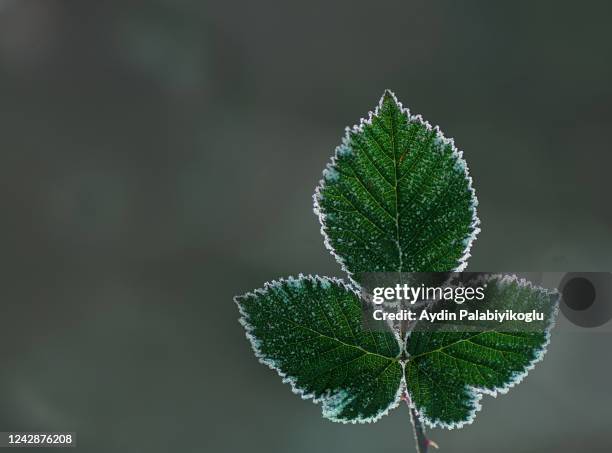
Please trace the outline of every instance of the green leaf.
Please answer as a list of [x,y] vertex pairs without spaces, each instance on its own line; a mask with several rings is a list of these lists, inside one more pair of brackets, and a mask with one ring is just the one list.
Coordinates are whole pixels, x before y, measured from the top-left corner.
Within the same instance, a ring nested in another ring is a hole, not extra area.
[[[429,425],[453,428],[471,422],[480,406],[479,401],[483,394],[495,395],[506,392],[525,377],[527,373],[544,355],[558,307],[558,295],[515,278],[495,276],[488,280],[482,306],[478,302],[462,305],[451,302],[446,308],[453,310],[504,310],[511,309],[517,312],[526,312],[533,310],[544,313],[544,320],[532,323],[529,329],[519,328],[517,322],[498,323],[493,321],[479,327],[479,331],[470,331],[464,326],[441,322],[417,326],[408,338],[407,345],[408,360],[405,366],[406,381],[412,404],[417,410],[421,419]],[[469,323],[472,328],[477,324]]]
[[301,276],[266,284],[264,288],[235,298],[242,315],[241,322],[247,330],[247,335],[258,358],[277,372],[301,396],[321,403],[323,414],[328,419],[345,422],[374,422],[398,404],[402,369],[398,359],[400,348],[396,336],[389,331],[367,330],[362,326],[361,302],[358,294],[338,280],[326,278]]
[[319,216],[326,244],[355,285],[349,286],[339,280],[322,277],[301,277],[267,283],[263,288],[236,298],[249,339],[258,358],[276,371],[301,396],[322,404],[323,415],[336,422],[374,422],[398,404],[403,393],[407,392],[421,419],[432,426],[457,427],[472,421],[482,395],[504,392],[521,380],[544,353],[557,307],[556,295],[509,277],[490,277],[482,305],[449,303],[449,310],[496,308],[520,311],[534,309],[546,313],[545,320],[526,331],[511,323],[493,324],[482,330],[482,325],[417,324],[416,328],[405,337],[395,330],[375,328],[363,321],[362,305],[359,295],[360,273],[383,272],[446,272],[463,270],[473,241],[478,233],[477,202],[463,156],[440,131],[404,109],[392,93],[386,91],[374,113],[347,132],[315,193],[315,211]]
[[359,272],[425,272],[461,270],[465,267],[471,244],[479,230],[476,209],[477,202],[462,154],[455,147],[452,140],[446,139],[437,127],[433,128],[419,116],[411,116],[390,91],[386,91],[374,113],[347,132],[342,144],[337,149],[315,193],[315,211],[319,216],[326,244],[343,268],[355,282],[359,282]]

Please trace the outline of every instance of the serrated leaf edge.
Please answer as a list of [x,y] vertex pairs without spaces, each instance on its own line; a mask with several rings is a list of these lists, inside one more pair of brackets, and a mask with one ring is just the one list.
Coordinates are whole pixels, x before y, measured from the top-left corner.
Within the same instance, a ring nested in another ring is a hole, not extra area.
[[[268,357],[261,352],[259,345],[260,341],[253,333],[254,328],[248,321],[249,316],[241,305],[239,299],[250,296],[260,296],[266,294],[267,289],[281,286],[284,282],[291,283],[305,279],[309,279],[320,283],[324,282],[335,283],[358,295],[358,291],[351,285],[338,278],[299,273],[297,278],[291,276],[269,281],[264,284],[263,288],[259,288],[234,297],[234,301],[240,313],[239,323],[243,326],[248,340],[258,361],[276,372],[281,378],[283,383],[289,384],[293,393],[298,395],[305,400],[312,399],[313,403],[321,404],[323,416],[332,421],[346,424],[369,423],[374,423],[394,409],[400,404],[403,391],[406,387],[404,362],[396,358],[402,369],[402,376],[394,400],[383,410],[371,417],[359,418],[348,420],[334,417],[335,399],[339,398],[339,392],[329,391],[317,398],[313,393],[306,393],[304,389],[298,387],[296,378],[285,373]],[[392,331],[401,351],[403,347],[396,333]]]
[[463,152],[456,147],[452,138],[446,138],[438,126],[433,126],[420,115],[411,115],[409,109],[404,107],[391,90],[387,89],[381,97],[374,111],[368,111],[368,118],[362,118],[352,127],[346,127],[344,136],[341,145],[337,146],[331,160],[323,171],[324,177],[320,179],[313,195],[313,209],[320,222],[320,231],[324,239],[325,246],[340,265],[342,270],[346,273],[350,281],[356,288],[360,288],[359,283],[353,279],[353,273],[349,271],[343,258],[337,254],[326,231],[326,217],[321,208],[319,201],[322,196],[321,192],[325,184],[325,173],[330,172],[336,172],[336,162],[339,155],[347,149],[350,141],[350,134],[363,132],[364,126],[372,124],[373,117],[377,115],[382,108],[385,95],[390,95],[402,113],[406,115],[409,122],[417,122],[425,126],[427,130],[436,132],[436,139],[451,146],[453,156],[463,169],[465,176],[468,181],[468,187],[473,201],[470,207],[473,209],[471,227],[472,233],[464,240],[465,246],[456,268],[449,271],[462,272],[467,266],[467,260],[471,255],[470,251],[473,243],[481,229],[479,228],[480,222],[477,213],[478,200],[472,184],[473,180],[469,173],[467,163],[463,157]]
[[[516,282],[521,286],[526,286],[540,290],[551,296],[558,295],[555,306],[545,330],[545,341],[541,348],[536,351],[536,357],[527,365],[523,371],[514,373],[514,374],[506,385],[489,389],[481,387],[469,386],[465,386],[470,398],[470,402],[474,402],[474,409],[471,411],[466,420],[460,422],[450,423],[444,422],[438,419],[430,419],[425,412],[418,409],[414,403],[410,399],[410,407],[415,410],[421,422],[432,428],[459,429],[474,422],[477,412],[483,408],[480,402],[484,395],[489,395],[496,398],[499,394],[505,394],[516,385],[522,382],[537,363],[541,361],[546,353],[551,337],[551,332],[556,323],[556,319],[559,311],[559,294],[557,290],[550,290],[540,286],[535,285],[526,279],[520,278],[515,275],[507,275],[495,274],[487,277],[487,279],[499,278],[503,282]],[[409,356],[406,363],[410,361]]]

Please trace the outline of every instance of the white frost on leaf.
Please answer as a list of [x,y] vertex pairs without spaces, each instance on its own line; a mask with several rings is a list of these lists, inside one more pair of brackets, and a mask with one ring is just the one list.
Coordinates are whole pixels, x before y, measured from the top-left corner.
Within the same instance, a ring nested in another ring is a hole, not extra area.
[[452,155],[455,160],[455,170],[463,171],[468,183],[468,189],[471,195],[472,202],[471,206],[472,216],[470,228],[472,231],[466,238],[462,255],[458,260],[457,266],[449,271],[462,272],[467,266],[467,260],[471,255],[470,250],[480,230],[480,220],[477,214],[478,202],[467,164],[463,157],[463,152],[457,149],[452,138],[446,138],[438,126],[433,127],[430,123],[424,120],[421,115],[412,115],[408,109],[404,107],[391,90],[385,90],[374,111],[368,112],[368,117],[360,119],[358,124],[351,127],[346,127],[344,136],[341,145],[336,148],[330,162],[323,172],[323,178],[319,182],[313,195],[314,211],[318,218],[321,226],[320,230],[323,237],[325,246],[340,265],[342,269],[348,276],[350,281],[357,288],[361,287],[354,278],[354,274],[348,269],[345,259],[337,253],[326,230],[326,222],[327,218],[320,205],[323,196],[322,192],[326,182],[336,182],[340,177],[337,171],[337,160],[341,157],[345,157],[355,153],[350,144],[350,134],[363,132],[365,126],[372,124],[373,117],[378,116],[383,106],[385,95],[389,94],[409,123],[418,123],[422,125],[429,131],[435,131],[434,143],[438,145],[438,149],[449,145],[452,150]]
[[[249,315],[241,304],[240,299],[249,296],[265,296],[269,288],[281,288],[283,284],[294,285],[298,282],[303,286],[303,281],[307,279],[314,282],[322,288],[329,288],[333,283],[359,296],[355,289],[340,279],[332,277],[323,277],[316,275],[304,275],[300,273],[297,278],[293,277],[282,278],[265,283],[263,288],[234,297],[234,301],[238,307],[240,314],[239,323],[245,328],[246,336],[250,343],[254,353],[259,362],[267,366],[273,370],[282,378],[282,382],[290,385],[292,392],[298,395],[305,400],[311,399],[314,403],[322,405],[322,413],[324,417],[332,421],[346,424],[367,423],[373,423],[377,421],[399,405],[401,400],[403,376],[403,363],[397,360],[402,368],[402,378],[395,397],[385,409],[378,411],[375,415],[368,417],[359,416],[349,420],[338,417],[342,411],[355,397],[350,395],[347,391],[338,389],[334,390],[329,389],[326,393],[317,397],[314,393],[309,393],[297,384],[297,377],[289,375],[281,370],[279,364],[261,351],[262,343],[254,334],[254,329],[249,320]],[[400,348],[399,339],[395,337]]]
[[339,173],[333,166],[329,166],[324,170],[323,174],[326,181],[334,182],[338,180],[339,178]]
[[559,309],[559,300],[560,296],[556,290],[550,290],[540,287],[534,285],[525,279],[519,278],[514,275],[491,275],[485,278],[489,281],[498,277],[500,282],[507,283],[518,283],[519,286],[532,288],[543,292],[549,296],[557,296],[553,309],[548,318],[544,333],[545,340],[541,347],[536,349],[534,358],[520,371],[515,371],[505,385],[491,389],[483,387],[471,386],[467,386],[468,395],[469,401],[475,406],[464,421],[453,423],[448,423],[441,420],[429,417],[425,410],[417,408],[413,401],[409,404],[417,413],[421,422],[432,428],[460,429],[464,426],[472,423],[475,419],[477,412],[482,409],[481,400],[484,394],[494,397],[508,393],[508,391],[523,380],[535,366],[539,362],[542,360],[547,351],[551,336],[551,331],[555,324]]
[[[351,128],[347,128],[341,145],[336,148],[331,160],[325,169],[313,196],[314,202],[314,212],[318,216],[325,245],[347,274],[351,284],[345,283],[339,279],[299,274],[298,278],[290,277],[269,282],[262,288],[235,298],[241,315],[240,322],[244,327],[255,354],[259,361],[277,372],[285,383],[289,384],[293,392],[305,399],[311,399],[316,403],[321,403],[323,415],[330,420],[351,423],[375,422],[400,404],[402,394],[407,391],[407,386],[405,369],[407,360],[396,358],[402,369],[401,378],[395,397],[387,407],[370,417],[358,416],[350,420],[338,418],[346,407],[354,401],[356,396],[346,389],[329,389],[318,396],[308,392],[297,384],[297,377],[286,374],[274,360],[262,353],[262,342],[254,334],[254,328],[249,319],[249,315],[239,301],[240,297],[255,296],[265,296],[269,289],[279,287],[285,284],[294,289],[302,288],[306,278],[325,290],[335,283],[358,295],[360,286],[354,279],[343,258],[336,253],[326,230],[326,221],[332,218],[321,210],[322,191],[326,184],[336,182],[346,176],[338,171],[337,161],[341,158],[347,158],[355,153],[350,144],[350,134],[363,132],[364,126],[372,124],[373,117],[380,114],[386,94],[390,95],[408,122],[421,124],[428,131],[435,131],[434,150],[441,152],[450,148],[455,170],[464,174],[470,194],[472,217],[470,227],[471,233],[464,238],[456,238],[457,243],[462,243],[463,250],[456,267],[451,271],[460,272],[466,268],[472,245],[480,231],[477,210],[478,201],[472,185],[472,179],[462,152],[456,148],[453,139],[447,138],[437,126],[433,127],[419,115],[411,115],[408,109],[404,108],[392,92],[387,90],[380,100],[374,112],[369,112],[368,117],[361,119],[359,123]],[[484,393],[493,396],[507,392],[510,388],[519,383],[543,356],[550,339],[550,333],[558,307],[558,303],[545,333],[545,341],[541,348],[536,350],[534,358],[523,370],[514,372],[506,384],[492,389],[469,386],[467,388],[473,408],[466,420],[450,424],[428,417],[424,410],[419,411],[411,401],[411,406],[416,410],[421,421],[432,427],[459,428],[473,421],[476,413],[481,408],[480,401]],[[353,245],[353,239],[339,238],[343,245]],[[401,349],[405,348],[404,342],[400,340],[399,333],[393,330]],[[531,285],[524,281],[520,281],[520,285]]]

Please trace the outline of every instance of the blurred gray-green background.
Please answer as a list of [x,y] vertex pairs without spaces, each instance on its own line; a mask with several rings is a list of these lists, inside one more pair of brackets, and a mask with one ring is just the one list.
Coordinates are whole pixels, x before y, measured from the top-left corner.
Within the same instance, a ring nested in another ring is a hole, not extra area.
[[[495,1],[305,2],[0,0],[0,200],[1,302],[0,431],[64,430],[77,432],[79,452],[414,452],[408,409],[402,406],[374,425],[339,425],[322,419],[319,407],[299,399],[272,371],[256,362],[238,320],[232,296],[262,285],[266,280],[301,272],[339,275],[339,269],[323,246],[310,196],[346,125],[353,124],[373,107],[385,88],[391,88],[412,111],[441,126],[465,152],[479,197],[482,232],[474,246],[471,270],[612,270],[612,148],[609,137],[612,120],[612,2]],[[444,452],[610,452],[611,387],[610,335],[555,333],[548,355],[519,386],[499,398],[484,397],[475,423],[461,430],[430,432]]]

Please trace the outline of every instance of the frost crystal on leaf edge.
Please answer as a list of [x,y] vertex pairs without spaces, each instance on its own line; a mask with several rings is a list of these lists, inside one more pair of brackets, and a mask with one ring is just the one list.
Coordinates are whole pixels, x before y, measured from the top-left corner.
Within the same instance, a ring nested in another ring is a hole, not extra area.
[[460,272],[466,268],[472,245],[480,230],[479,226],[480,220],[477,215],[478,200],[472,185],[473,180],[469,173],[467,163],[463,157],[463,152],[457,149],[452,138],[446,138],[438,126],[432,127],[430,123],[423,119],[421,115],[411,115],[409,109],[405,108],[392,91],[387,88],[381,97],[375,110],[368,112],[368,118],[361,118],[358,124],[345,128],[345,134],[340,145],[336,148],[333,156],[323,172],[323,177],[316,186],[313,198],[313,209],[321,225],[320,230],[323,237],[325,246],[340,265],[342,270],[346,273],[352,285],[356,288],[361,287],[353,278],[353,273],[349,271],[343,258],[337,254],[326,231],[326,217],[319,204],[322,197],[322,190],[328,180],[335,180],[331,175],[337,176],[336,161],[338,157],[347,155],[353,152],[350,146],[350,133],[362,133],[364,126],[372,124],[373,117],[378,115],[382,108],[384,99],[387,94],[391,96],[395,104],[411,123],[418,123],[424,126],[429,131],[434,130],[436,134],[436,142],[451,145],[452,155],[456,160],[456,165],[463,170],[468,183],[468,187],[473,203],[469,206],[473,209],[472,222],[469,227],[473,230],[464,240],[464,248],[463,253],[458,262],[458,267],[449,271]]
[[556,295],[558,296],[554,304],[554,308],[551,314],[545,329],[545,340],[543,345],[535,351],[535,356],[533,360],[529,362],[523,371],[519,372],[515,372],[507,384],[501,387],[497,387],[490,389],[472,386],[466,386],[469,396],[469,400],[474,403],[474,408],[469,414],[465,421],[453,423],[447,423],[437,419],[430,419],[424,411],[420,411],[410,399],[410,407],[415,410],[421,422],[432,428],[459,429],[466,425],[470,424],[475,420],[477,412],[483,408],[480,402],[482,398],[485,394],[496,398],[499,394],[506,394],[512,388],[523,380],[535,366],[539,362],[542,360],[547,351],[551,336],[551,331],[555,325],[559,309],[559,295],[558,291],[536,286],[531,282],[523,278],[519,278],[515,275],[504,275],[496,274],[488,277],[488,279],[496,278],[501,276],[500,282],[517,282],[520,286],[538,289],[550,296]]
[[[367,423],[374,423],[400,405],[401,395],[406,387],[405,383],[404,362],[396,359],[402,369],[402,376],[394,400],[383,410],[371,417],[357,418],[351,420],[339,419],[335,416],[340,413],[343,407],[350,403],[350,398],[345,390],[331,391],[317,398],[313,393],[307,393],[297,385],[296,378],[281,371],[277,364],[271,359],[263,354],[260,349],[260,342],[253,333],[254,328],[248,321],[249,316],[240,304],[239,299],[248,296],[265,295],[268,288],[281,286],[283,282],[290,284],[300,284],[300,280],[307,279],[317,282],[323,286],[335,283],[347,290],[358,295],[356,289],[339,278],[308,275],[300,273],[297,278],[292,276],[266,282],[263,287],[234,297],[234,301],[238,307],[240,314],[239,322],[245,329],[246,335],[259,362],[274,370],[282,378],[282,382],[290,385],[292,392],[298,395],[305,400],[311,399],[316,404],[321,403],[323,416],[332,421],[346,424]],[[402,350],[402,346],[397,335],[393,332],[400,350]]]

